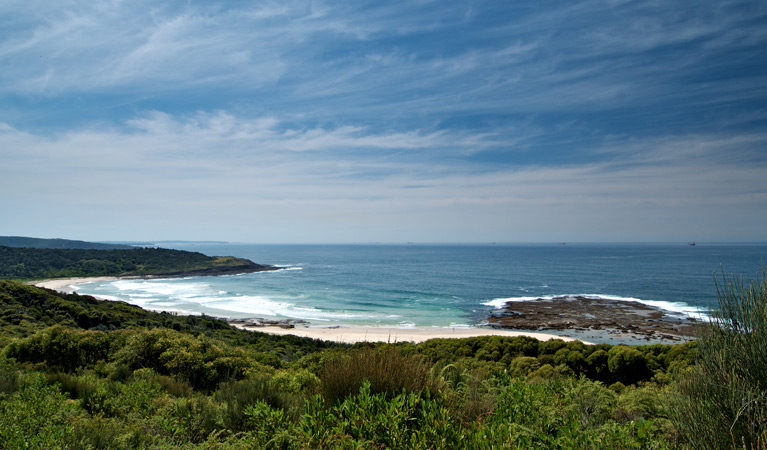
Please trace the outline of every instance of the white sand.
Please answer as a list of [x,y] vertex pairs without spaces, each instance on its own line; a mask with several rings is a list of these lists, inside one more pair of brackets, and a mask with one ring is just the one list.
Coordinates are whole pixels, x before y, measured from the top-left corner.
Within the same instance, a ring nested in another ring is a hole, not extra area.
[[79,285],[91,282],[114,281],[126,278],[127,277],[89,277],[87,278],[78,278],[56,279],[52,279],[36,281],[31,283],[34,286],[46,288],[66,293],[72,293],[74,290],[73,286]]
[[[483,336],[528,336],[540,340],[561,339],[567,341],[571,341],[576,339],[549,334],[521,331],[516,331],[482,328],[449,328],[427,327],[404,328],[364,327],[351,327],[299,326],[289,329],[276,326],[250,327],[234,324],[239,328],[278,335],[292,335],[342,343],[375,342],[412,342],[417,343],[436,338],[463,338]],[[75,278],[42,280],[31,283],[36,286],[55,290],[66,293],[74,292],[73,286],[94,282],[113,281],[132,277],[89,277],[87,278]]]
[[529,336],[539,340],[560,339],[567,341],[572,341],[576,339],[549,334],[529,332],[478,328],[447,328],[427,327],[405,328],[361,327],[325,327],[319,326],[299,327],[288,329],[276,326],[250,327],[234,325],[244,329],[279,335],[292,335],[342,343],[375,342],[412,342],[417,343],[436,338],[463,338],[483,336]]

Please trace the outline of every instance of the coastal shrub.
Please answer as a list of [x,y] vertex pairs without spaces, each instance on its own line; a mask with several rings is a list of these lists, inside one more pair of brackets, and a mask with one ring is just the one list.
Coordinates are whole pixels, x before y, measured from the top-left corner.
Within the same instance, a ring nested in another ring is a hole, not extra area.
[[91,397],[96,392],[96,380],[91,376],[82,376],[59,372],[55,372],[46,374],[46,378],[50,384],[58,384],[61,391],[67,395],[70,399],[77,400]]
[[760,277],[748,284],[737,278],[724,276],[721,282],[717,281],[717,307],[712,310],[710,323],[700,329],[696,364],[690,376],[678,384],[679,393],[672,401],[673,421],[683,438],[695,449],[721,449],[726,448],[767,449],[767,350],[767,278],[763,270]]
[[87,418],[79,418],[75,425],[74,445],[70,448],[101,450],[151,448],[152,441],[151,436],[146,434],[132,423],[127,423],[120,418],[108,417],[98,415]]
[[243,415],[247,418],[251,432],[250,435],[254,440],[256,445],[261,448],[287,449],[296,448],[300,448],[301,441],[294,428],[294,424],[281,408],[274,408],[264,401],[258,401],[244,408]]
[[559,350],[567,345],[566,341],[559,339],[552,339],[540,342],[538,347],[539,355],[553,355]]
[[561,364],[555,367],[550,364],[543,364],[541,367],[529,374],[527,378],[532,381],[549,380],[553,380],[571,377],[575,375],[574,373],[567,365]]
[[19,371],[12,362],[0,356],[0,400],[2,400],[4,395],[8,395],[17,391],[19,386]]
[[298,395],[303,395],[305,394],[312,395],[318,392],[321,382],[319,378],[313,373],[306,369],[278,370],[272,377],[270,381],[270,386],[277,391],[287,393]]
[[554,364],[554,362],[553,355],[547,354],[540,354],[537,359],[539,360],[539,364],[542,365],[548,364],[550,365]]
[[345,355],[338,358],[328,360],[320,371],[321,389],[322,395],[332,404],[341,401],[348,396],[356,394],[365,381],[369,382],[371,393],[394,396],[402,392],[416,392],[427,391],[436,392],[440,386],[438,380],[431,376],[431,366],[428,361],[419,356],[404,356],[396,346],[386,345],[378,348],[366,348],[352,351],[349,355]]
[[432,339],[417,345],[416,349],[418,353],[433,361],[454,361],[461,358],[469,357],[486,362],[503,362],[499,367],[502,371],[513,359],[519,356],[538,356],[539,340],[525,336],[514,337],[490,336],[458,339]]
[[154,374],[151,379],[155,382],[160,385],[165,392],[175,397],[186,397],[191,396],[193,390],[191,386],[188,382],[168,376]]
[[28,377],[22,385],[19,391],[15,392],[9,399],[0,402],[0,448],[9,449],[36,448],[68,448],[74,438],[74,429],[69,420],[74,414],[74,405],[67,403],[66,398],[59,390],[57,386],[48,384],[44,377],[38,374]]
[[258,364],[250,359],[248,353],[241,347],[233,348],[220,341],[202,335],[194,336],[168,329],[128,330],[117,334],[123,336],[113,345],[116,349],[113,358],[117,365],[124,365],[131,370],[150,368],[161,375],[177,377],[186,381],[195,389],[206,390],[213,390],[223,381],[242,378],[247,370]]
[[446,449],[461,448],[461,428],[455,425],[442,402],[443,397],[439,395],[428,395],[424,392],[405,392],[392,396],[384,392],[372,393],[372,386],[368,381],[364,381],[356,394],[348,396],[340,403],[329,409],[324,399],[319,396],[312,397],[307,403],[304,419],[299,426],[299,431],[303,434],[307,448],[320,449],[353,448],[432,449]]
[[513,360],[510,365],[509,372],[512,376],[524,376],[528,375],[532,372],[540,368],[541,364],[538,358],[527,356],[521,356],[523,357],[518,357]]
[[584,372],[586,367],[586,360],[583,354],[580,350],[572,349],[568,346],[557,351],[552,359],[556,365],[565,365],[572,369],[574,372],[579,373]]
[[608,359],[608,352],[602,349],[600,349],[593,352],[586,358],[586,362],[588,369],[587,375],[594,380],[607,381],[609,376]]
[[600,426],[612,417],[614,408],[618,397],[614,392],[604,387],[601,383],[592,381],[585,378],[581,378],[572,390],[571,394],[573,399],[571,407],[580,424],[582,429]]
[[226,428],[235,431],[244,431],[248,429],[249,418],[246,414],[247,408],[257,403],[261,402],[272,408],[282,410],[288,402],[285,394],[273,388],[268,376],[262,375],[252,378],[222,383],[214,395],[215,400],[224,406],[223,423]]
[[506,424],[514,424],[515,432],[515,440],[527,441],[527,448],[547,448],[568,423],[567,414],[568,398],[565,396],[569,390],[568,384],[559,380],[530,383],[521,378],[512,378],[507,381],[497,397],[497,406],[492,417],[494,421]]
[[149,407],[153,399],[160,395],[162,391],[159,385],[142,380],[134,380],[130,382],[122,383],[100,378],[96,378],[86,375],[78,378],[78,383],[81,388],[77,398],[79,398],[81,407],[92,415],[100,415],[106,417],[121,417],[133,413],[144,415],[151,414],[152,410]]
[[623,345],[619,345],[611,348],[607,353],[607,366],[613,380],[622,382],[625,384],[633,384],[643,379],[649,378],[650,374],[644,354],[635,348]]
[[104,332],[80,330],[57,325],[39,331],[31,336],[11,342],[3,351],[3,355],[7,358],[13,358],[20,362],[26,362],[37,363],[44,362],[47,366],[68,372],[73,372],[79,368],[88,367],[108,357],[110,348],[107,336]]
[[211,397],[200,395],[189,397],[174,399],[169,403],[164,405],[157,413],[165,419],[159,422],[163,433],[170,436],[176,444],[190,443],[198,444],[204,441],[212,434],[225,428],[223,424],[223,412],[224,406],[216,402]]
[[613,418],[621,423],[625,423],[652,418],[656,419],[668,419],[668,412],[666,399],[668,392],[659,390],[656,386],[650,385],[625,387],[616,389],[612,384],[609,389],[618,394],[615,408],[613,412]]
[[475,428],[466,441],[472,444],[464,448],[585,449],[666,449],[671,448],[663,430],[656,426],[652,416],[642,420],[623,423],[614,420],[615,410],[620,403],[617,395],[599,383],[582,377],[578,379],[564,378],[534,382],[519,378],[507,378],[499,388],[498,403],[493,415],[486,416],[487,421],[479,429]]
[[673,377],[686,374],[695,363],[697,357],[698,347],[698,340],[688,342],[672,346],[671,347],[665,358],[666,368],[666,372]]
[[469,370],[453,364],[449,364],[442,367],[437,372],[444,387],[445,404],[455,420],[465,425],[469,425],[479,418],[492,413],[495,407],[495,400],[497,396],[496,380],[494,376],[488,376],[488,372],[481,370]]

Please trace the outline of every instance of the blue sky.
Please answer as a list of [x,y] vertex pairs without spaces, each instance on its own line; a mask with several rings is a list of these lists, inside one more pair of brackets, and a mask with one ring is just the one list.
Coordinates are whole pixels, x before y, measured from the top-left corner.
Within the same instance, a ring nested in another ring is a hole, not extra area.
[[342,242],[767,241],[767,16],[765,1],[448,1],[378,2],[277,1],[273,2],[10,0],[0,3],[0,234],[97,240],[207,239],[248,242]]

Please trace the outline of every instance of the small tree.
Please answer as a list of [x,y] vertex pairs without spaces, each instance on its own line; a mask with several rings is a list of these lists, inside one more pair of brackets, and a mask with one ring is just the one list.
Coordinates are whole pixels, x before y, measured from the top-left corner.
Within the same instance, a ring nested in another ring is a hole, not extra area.
[[698,359],[691,376],[679,383],[679,393],[672,401],[673,420],[682,437],[695,449],[767,449],[767,281],[764,270],[759,278],[747,286],[738,278],[723,276],[721,285],[717,280],[718,308],[714,309],[709,323],[700,329]]

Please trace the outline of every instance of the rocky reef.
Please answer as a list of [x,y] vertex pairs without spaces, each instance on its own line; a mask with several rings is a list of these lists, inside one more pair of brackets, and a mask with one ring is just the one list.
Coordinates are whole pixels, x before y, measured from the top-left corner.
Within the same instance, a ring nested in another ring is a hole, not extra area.
[[696,326],[701,321],[683,314],[665,310],[638,302],[579,296],[563,296],[551,298],[539,298],[534,300],[509,302],[503,307],[492,314],[487,320],[487,324],[494,327],[532,331],[553,330],[561,331],[572,330],[578,332],[595,331],[649,341],[684,341],[696,337]]

